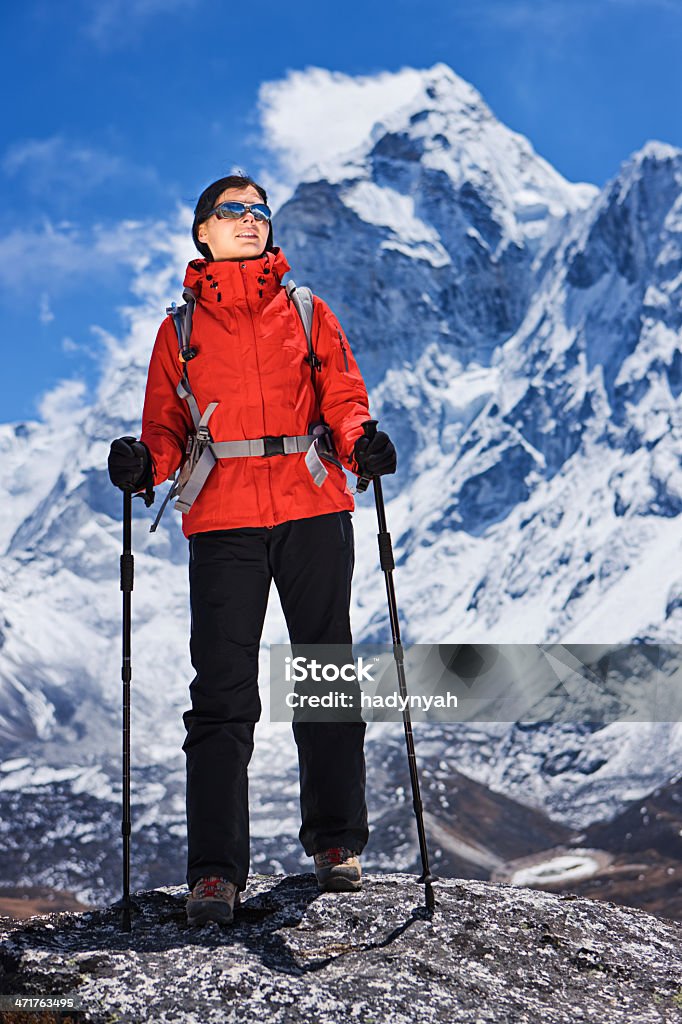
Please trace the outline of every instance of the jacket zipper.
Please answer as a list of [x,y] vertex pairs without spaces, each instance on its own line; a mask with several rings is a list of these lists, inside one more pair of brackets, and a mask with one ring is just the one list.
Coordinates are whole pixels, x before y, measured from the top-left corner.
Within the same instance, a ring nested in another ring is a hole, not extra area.
[[[253,314],[248,299],[248,292],[246,283],[245,264],[240,264],[246,304],[248,310],[251,323],[255,356],[257,365],[262,408],[262,421],[265,429],[265,407],[263,399],[262,380],[260,372],[260,365],[258,357],[258,351],[254,320]],[[274,497],[272,489],[271,476],[270,468],[268,466],[268,482],[271,500],[271,508],[274,513]]]
[[343,355],[345,367],[346,372],[348,372],[349,368],[347,356],[346,351],[346,347],[344,343],[343,337],[341,333],[337,327],[337,331],[339,338]]

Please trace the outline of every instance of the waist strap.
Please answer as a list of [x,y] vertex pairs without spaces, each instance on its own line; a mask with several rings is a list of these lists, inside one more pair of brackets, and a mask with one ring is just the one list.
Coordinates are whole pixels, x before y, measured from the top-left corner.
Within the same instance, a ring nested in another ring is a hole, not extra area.
[[217,458],[222,458],[252,456],[264,456],[283,455],[306,452],[315,441],[315,436],[311,434],[288,436],[284,435],[276,436],[269,436],[253,439],[219,442],[211,442],[211,449]]
[[284,435],[229,441],[213,441],[208,428],[208,422],[218,403],[209,403],[202,416],[195,398],[183,377],[177,387],[177,394],[188,401],[196,430],[188,439],[186,458],[169,491],[150,530],[155,531],[168,502],[175,498],[174,508],[188,514],[218,459],[241,457],[265,457],[306,453],[305,464],[316,486],[321,487],[328,475],[323,459],[343,468],[334,451],[331,427],[322,421],[309,424],[310,433],[303,435]]
[[307,452],[305,462],[314,482],[319,488],[329,474],[320,457],[326,456],[339,465],[338,459],[318,449],[318,443],[321,439],[322,434],[268,436],[255,439],[215,442],[201,438],[198,443],[204,447],[195,462],[190,455],[189,464],[193,464],[188,477],[180,489],[174,507],[184,513],[189,512],[217,460],[227,458],[239,457],[283,455]]

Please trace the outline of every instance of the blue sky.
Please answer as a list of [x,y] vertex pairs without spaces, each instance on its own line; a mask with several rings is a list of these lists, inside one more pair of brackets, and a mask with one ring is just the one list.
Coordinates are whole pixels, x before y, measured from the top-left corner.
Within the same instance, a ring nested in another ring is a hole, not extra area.
[[[536,150],[570,180],[602,184],[617,172],[621,162],[651,138],[682,147],[682,4],[677,0],[446,0],[371,2],[273,4],[262,10],[192,0],[89,0],[30,0],[4,9],[1,74],[5,101],[0,159],[0,273],[2,281],[5,380],[3,422],[38,417],[43,394],[62,378],[96,381],[103,340],[121,331],[121,308],[140,302],[140,261],[150,242],[162,247],[165,228],[181,209],[192,207],[204,185],[237,167],[269,182],[291,184],[293,171],[285,149],[270,150],[262,126],[271,105],[286,96],[292,74],[316,67],[353,76],[369,76],[443,62],[474,85],[501,121],[528,137]],[[305,125],[305,108],[295,112]]]

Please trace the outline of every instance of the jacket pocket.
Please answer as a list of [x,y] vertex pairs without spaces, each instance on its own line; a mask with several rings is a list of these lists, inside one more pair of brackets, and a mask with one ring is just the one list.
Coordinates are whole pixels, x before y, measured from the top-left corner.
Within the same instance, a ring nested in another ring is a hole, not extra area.
[[338,519],[340,532],[343,545],[345,546],[350,542],[352,542],[353,536],[352,518],[349,510],[340,510],[338,513]]
[[349,367],[347,351],[347,346],[342,333],[340,329],[337,328],[337,332],[342,358],[342,364],[345,372],[349,372]]

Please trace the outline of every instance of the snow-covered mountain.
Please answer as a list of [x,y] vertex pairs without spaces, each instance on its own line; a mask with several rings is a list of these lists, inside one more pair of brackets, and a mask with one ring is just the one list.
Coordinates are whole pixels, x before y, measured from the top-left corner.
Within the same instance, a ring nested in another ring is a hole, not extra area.
[[[292,265],[292,277],[326,298],[343,323],[371,391],[373,413],[397,443],[400,472],[383,483],[397,563],[396,587],[405,643],[624,643],[636,638],[676,644],[682,634],[682,578],[679,519],[682,508],[682,151],[654,141],[635,153],[604,188],[566,182],[521,136],[500,124],[475,89],[441,64],[410,76],[399,105],[389,104],[360,144],[335,159],[308,168],[275,218],[275,237]],[[3,556],[0,571],[0,799],[16,809],[16,793],[30,793],[47,808],[66,790],[110,805],[120,761],[121,495],[108,482],[106,459],[111,438],[139,432],[146,368],[158,325],[192,254],[186,214],[181,225],[168,225],[166,241],[141,260],[127,334],[109,340],[99,388],[92,396],[67,383],[45,400],[43,421],[0,425]],[[674,775],[682,729],[660,723],[590,729],[428,726],[421,753],[424,765],[449,764],[501,793],[578,827],[612,814]],[[188,655],[187,544],[172,508],[154,536],[147,532],[155,511],[135,502],[133,624],[133,759],[137,801],[149,808],[135,825],[182,837],[183,715],[192,671]],[[288,728],[267,722],[268,645],[288,639],[276,596],[269,607],[260,662],[265,704],[252,767],[252,832],[256,858],[277,855],[279,836],[298,832],[295,750]],[[353,618],[355,640],[390,641],[384,584],[377,565],[375,513],[371,493],[355,502],[356,559]],[[391,727],[369,727],[379,766]],[[396,797],[387,775],[385,792],[374,797],[377,821]],[[278,863],[293,870],[294,843]]]
[[500,124],[476,90],[441,63],[419,77],[410,100],[375,123],[366,139],[343,158],[310,167],[292,198],[279,213],[276,227],[297,277],[317,283],[343,320],[363,357],[363,372],[371,385],[385,378],[387,367],[403,367],[406,361],[415,362],[427,351],[447,353],[463,367],[472,362],[488,367],[493,353],[520,325],[536,286],[537,271],[573,216],[588,207],[599,191],[592,185],[569,183],[535,152],[526,138]]

